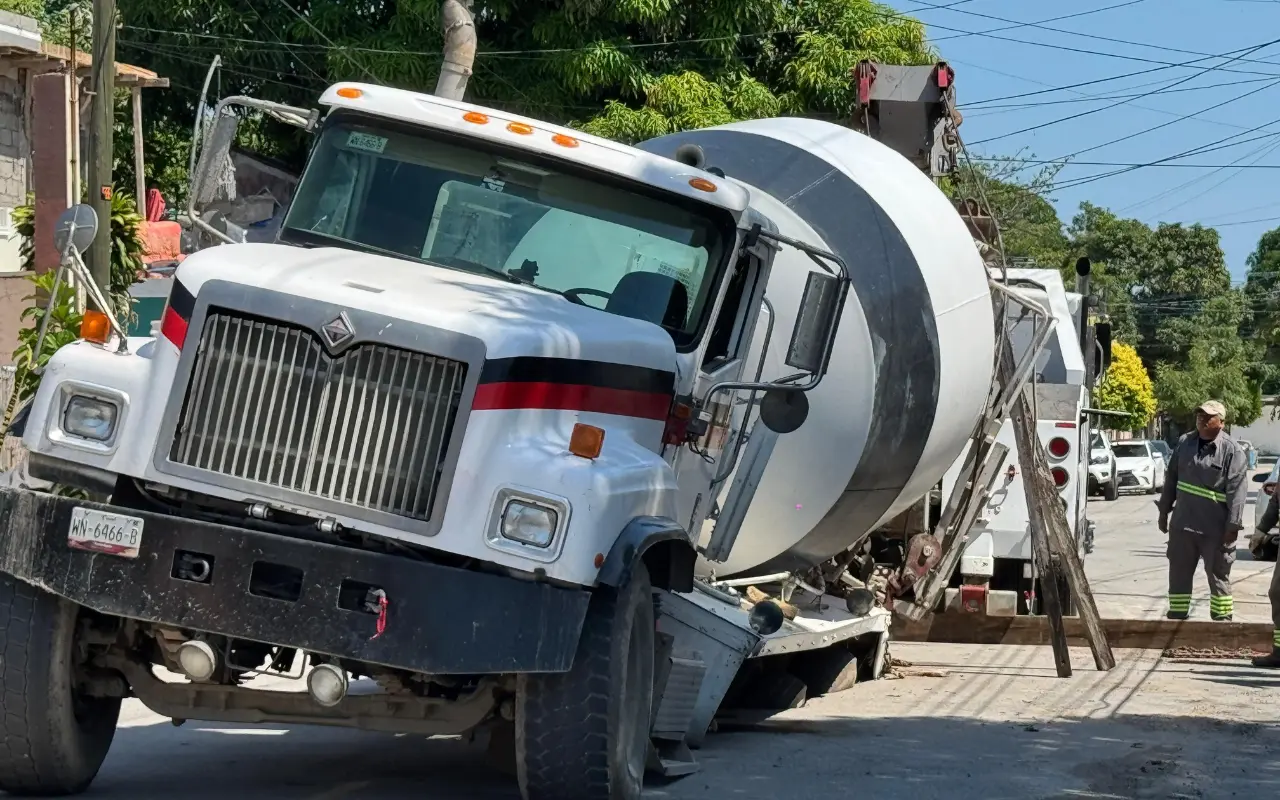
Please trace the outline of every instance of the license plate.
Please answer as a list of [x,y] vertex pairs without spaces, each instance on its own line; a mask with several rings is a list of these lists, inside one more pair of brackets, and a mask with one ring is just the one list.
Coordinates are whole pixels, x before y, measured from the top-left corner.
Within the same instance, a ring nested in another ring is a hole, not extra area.
[[144,522],[139,518],[78,507],[73,509],[67,544],[72,548],[113,555],[125,558],[138,558]]

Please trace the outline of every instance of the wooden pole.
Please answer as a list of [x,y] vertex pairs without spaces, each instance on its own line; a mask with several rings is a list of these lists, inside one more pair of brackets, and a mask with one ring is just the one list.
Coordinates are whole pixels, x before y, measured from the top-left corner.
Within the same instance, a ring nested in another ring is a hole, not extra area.
[[1060,677],[1068,677],[1071,673],[1064,621],[1065,608],[1059,593],[1060,579],[1065,582],[1074,599],[1092,651],[1097,669],[1103,672],[1114,667],[1115,661],[1079,557],[1078,547],[1072,536],[1064,507],[1056,490],[1044,448],[1037,435],[1025,390],[1018,396],[1011,414],[1027,498],[1032,543],[1040,582],[1039,588],[1045,599],[1045,608],[1053,634],[1053,643]]
[[93,278],[105,296],[110,290],[111,235],[110,231],[112,178],[116,5],[115,0],[93,0],[92,85],[93,92],[88,184],[90,192],[89,200],[98,216],[98,234],[88,252],[88,265]]
[[[1018,394],[1010,413],[1027,500],[1028,517],[1036,572],[1039,578],[1037,600],[1043,600],[1043,609],[1050,625],[1050,637],[1058,676],[1065,678],[1073,675],[1064,620],[1064,609],[1059,590],[1059,566],[1049,546],[1049,530],[1051,515],[1046,510],[1059,505],[1058,496],[1046,462],[1043,475],[1036,458],[1039,444],[1030,407],[1024,390]],[[1012,371],[1012,352],[1007,343],[1002,361],[1001,376],[1003,381]]]
[[141,86],[132,86],[131,91],[133,126],[133,139],[135,182],[136,191],[135,198],[138,211],[145,219],[146,209],[146,200],[145,196],[146,186],[144,170],[144,153],[142,123]]

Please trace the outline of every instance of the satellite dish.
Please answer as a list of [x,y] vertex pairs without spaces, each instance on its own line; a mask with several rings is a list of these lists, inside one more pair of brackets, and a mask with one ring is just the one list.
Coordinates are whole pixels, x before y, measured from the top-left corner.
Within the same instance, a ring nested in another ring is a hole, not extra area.
[[89,247],[95,238],[98,230],[98,217],[93,208],[86,204],[77,204],[63,211],[56,223],[53,235],[55,245],[60,253],[67,256],[73,248],[78,254],[83,254]]

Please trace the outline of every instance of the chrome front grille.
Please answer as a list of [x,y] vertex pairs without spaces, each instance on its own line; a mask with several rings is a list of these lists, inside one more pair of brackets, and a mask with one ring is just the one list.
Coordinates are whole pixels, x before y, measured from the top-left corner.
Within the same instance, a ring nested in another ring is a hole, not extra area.
[[359,344],[333,358],[310,331],[274,322],[214,311],[206,319],[169,456],[171,462],[295,494],[428,522],[441,481],[467,368],[465,363],[376,344]]

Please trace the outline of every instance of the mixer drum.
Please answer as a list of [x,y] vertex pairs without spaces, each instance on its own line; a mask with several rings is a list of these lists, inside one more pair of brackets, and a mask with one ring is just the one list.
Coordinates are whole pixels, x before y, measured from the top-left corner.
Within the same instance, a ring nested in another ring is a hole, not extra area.
[[[753,205],[774,220],[781,233],[835,252],[849,265],[852,284],[828,374],[810,396],[810,417],[799,430],[779,437],[728,561],[715,567],[719,575],[802,570],[829,559],[927,493],[961,453],[986,403],[993,371],[994,321],[986,270],[966,226],[944,194],[908,160],[863,134],[817,120],[781,118],[746,122],[665,136],[639,144],[639,148],[668,157],[688,157],[699,149],[709,167],[751,188]],[[805,254],[784,247],[775,259],[766,294],[778,315],[764,370],[765,380],[793,373],[783,362],[806,277],[815,265]],[[746,358],[748,367],[756,365],[763,339],[761,324]]]

